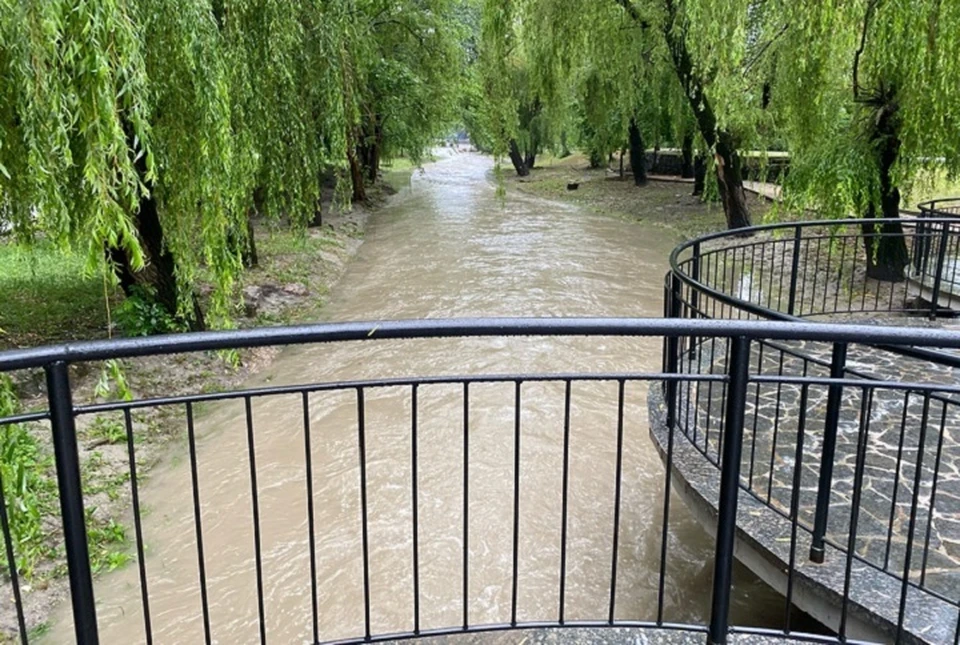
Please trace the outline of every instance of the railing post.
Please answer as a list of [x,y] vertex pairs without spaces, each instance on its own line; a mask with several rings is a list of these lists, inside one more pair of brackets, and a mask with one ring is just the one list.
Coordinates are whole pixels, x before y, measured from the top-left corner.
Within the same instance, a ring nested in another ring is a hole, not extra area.
[[936,269],[934,279],[930,318],[935,320],[939,304],[939,299],[942,283],[942,275],[944,267],[950,227],[949,223],[945,221],[941,223],[942,229],[939,244]]
[[[701,256],[700,242],[696,241],[692,248],[691,273],[691,277],[694,282],[700,284]],[[699,288],[692,288],[690,294],[690,307],[693,313],[692,318],[700,318],[699,311]]]
[[798,281],[800,246],[802,235],[802,229],[796,225],[795,230],[791,264],[789,295],[787,313],[792,316],[795,314],[796,299],[797,293]]
[[[676,426],[678,401],[678,381],[670,379],[666,382],[667,418],[667,426],[672,433]],[[670,374],[677,374],[679,362],[679,337],[671,336],[666,339],[666,360],[665,373]],[[669,304],[669,318],[681,318],[681,283],[679,277],[671,272],[671,286]]]
[[50,415],[60,503],[77,645],[96,645],[99,641],[86,529],[73,405],[67,363],[58,361],[45,366]]
[[750,340],[744,337],[731,338],[731,360],[728,372],[728,394],[725,412],[724,437],[717,526],[711,612],[708,643],[721,644],[726,642],[729,623],[730,598],[736,529],[744,423],[750,359]]
[[[829,385],[824,427],[824,433],[821,457],[814,526],[810,550],[810,560],[818,564],[823,563],[825,555],[825,537],[827,526],[830,497],[840,411],[844,386],[834,382]],[[834,343],[831,362],[830,379],[835,380],[843,379],[847,353],[847,343]]]

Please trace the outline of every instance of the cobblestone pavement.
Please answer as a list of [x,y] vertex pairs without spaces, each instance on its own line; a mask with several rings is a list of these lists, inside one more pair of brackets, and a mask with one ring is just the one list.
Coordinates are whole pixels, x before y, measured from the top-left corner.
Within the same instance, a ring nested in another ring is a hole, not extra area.
[[[866,346],[850,346],[845,377],[863,381],[865,387],[849,386],[843,389],[829,508],[828,539],[845,550],[848,544],[855,490],[860,491],[854,552],[867,563],[903,577],[911,517],[915,517],[909,572],[910,581],[955,603],[960,596],[960,394],[935,391],[929,394],[890,387],[894,383],[932,384],[949,387],[960,383],[957,370]],[[798,516],[802,526],[813,527],[828,394],[827,384],[809,384],[804,395],[800,384],[754,382],[748,389],[741,477],[744,484],[765,503],[783,513],[790,514],[796,465],[800,464]],[[719,460],[725,391],[721,383],[691,383],[680,386],[679,421],[696,447],[715,462]],[[751,375],[828,377],[831,346],[823,343],[754,343],[751,359]],[[708,341],[683,355],[682,371],[689,373],[724,373],[726,360],[724,341]],[[857,486],[857,450],[860,440],[866,443],[864,466]],[[915,511],[913,491],[918,459],[921,473]],[[798,452],[800,421],[803,416],[803,452]]]

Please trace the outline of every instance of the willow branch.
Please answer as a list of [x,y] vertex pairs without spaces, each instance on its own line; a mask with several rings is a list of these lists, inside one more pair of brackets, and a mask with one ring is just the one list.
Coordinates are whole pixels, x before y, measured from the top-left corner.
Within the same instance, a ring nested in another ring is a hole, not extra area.
[[747,63],[744,67],[742,75],[746,76],[750,71],[759,61],[767,51],[788,29],[790,25],[788,23],[783,25],[779,31],[759,49],[756,53]]
[[623,8],[631,19],[633,19],[643,29],[647,29],[650,25],[648,21],[642,18],[636,8],[632,3],[632,0],[615,0],[615,2]]
[[859,100],[860,85],[859,84],[859,66],[861,58],[865,48],[869,24],[872,17],[881,0],[871,0],[867,6],[859,46],[855,53],[853,68],[853,90],[854,100]]

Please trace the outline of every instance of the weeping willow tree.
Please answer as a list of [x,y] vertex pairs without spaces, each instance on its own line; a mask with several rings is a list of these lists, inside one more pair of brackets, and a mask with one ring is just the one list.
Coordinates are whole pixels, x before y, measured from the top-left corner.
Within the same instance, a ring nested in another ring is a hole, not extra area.
[[80,248],[88,255],[90,269],[114,275],[129,294],[135,287],[147,292],[172,313],[200,329],[205,323],[193,290],[201,266],[207,268],[214,284],[213,312],[225,313],[229,292],[240,265],[229,236],[237,229],[241,192],[234,180],[235,149],[231,126],[229,84],[216,25],[207,3],[197,0],[119,3],[104,0],[87,2],[4,3],[0,17],[0,73],[4,77],[0,94],[0,176],[0,215],[26,243],[42,235],[64,248]]
[[[828,216],[840,217],[858,214],[868,218],[898,218],[903,194],[908,193],[922,169],[945,171],[951,178],[960,175],[960,72],[960,4],[938,0],[897,1],[893,0],[833,0],[815,3],[778,2],[769,8],[763,22],[767,34],[781,33],[767,73],[773,78],[772,101],[781,127],[791,146],[792,158],[787,187],[794,203],[816,207]],[[908,255],[899,222],[864,226],[870,278],[895,281],[903,279]]]

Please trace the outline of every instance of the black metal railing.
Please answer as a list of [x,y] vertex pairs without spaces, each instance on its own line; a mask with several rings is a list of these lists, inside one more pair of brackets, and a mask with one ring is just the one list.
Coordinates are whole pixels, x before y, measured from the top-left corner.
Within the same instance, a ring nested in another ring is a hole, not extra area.
[[960,285],[957,274],[960,257],[960,199],[942,199],[920,204],[912,250],[911,277],[924,295],[929,295],[931,315],[936,315],[941,305],[955,306],[960,296]]
[[[851,604],[868,607],[885,583],[900,603],[875,606],[869,613],[880,617],[891,637],[957,642],[956,622],[942,622],[960,607],[960,559],[951,546],[960,535],[955,499],[960,498],[960,482],[952,474],[960,454],[960,398],[956,389],[960,358],[954,350],[924,346],[887,345],[868,335],[856,342],[757,341],[750,359],[753,374],[744,426],[741,485],[759,504],[786,519],[790,531],[807,535],[810,561],[822,565],[823,575],[812,574],[842,608],[836,628],[842,634]],[[814,318],[846,323],[882,314],[893,324],[899,315],[933,315],[948,301],[940,281],[926,293],[922,278],[890,283],[869,278],[869,237],[901,239],[918,274],[945,275],[946,259],[957,256],[960,231],[950,218],[928,216],[898,222],[904,233],[884,232],[886,220],[794,223],[756,227],[749,238],[726,232],[690,241],[675,250],[665,290],[668,316],[685,319],[741,319],[786,321]],[[703,456],[725,470],[723,405],[727,392],[715,393],[716,384],[689,381],[665,392],[677,426]],[[665,348],[665,369],[687,375],[723,373],[730,364],[731,349],[720,339],[705,337]],[[931,618],[910,621],[925,603],[941,614],[939,637],[920,637]],[[870,584],[858,592],[850,582],[860,564],[876,572]],[[792,573],[797,557],[792,547],[783,557]],[[846,564],[839,572],[829,562],[832,558]],[[926,383],[919,389],[903,383]]]
[[[688,630],[722,644],[732,631],[833,641],[849,639],[845,620],[857,618],[864,582],[856,569],[859,517],[854,503],[842,567],[844,617],[836,635],[808,635],[792,621],[791,604],[806,572],[794,556],[803,545],[803,510],[809,497],[807,468],[818,431],[802,420],[809,401],[832,392],[862,392],[854,480],[863,482],[875,423],[865,416],[888,391],[921,402],[926,420],[937,400],[960,394],[958,386],[909,380],[879,381],[814,370],[817,360],[798,358],[810,372],[772,371],[758,356],[777,344],[826,343],[850,348],[875,345],[960,350],[960,335],[937,330],[751,321],[687,320],[600,319],[511,319],[360,323],[210,333],[88,343],[0,353],[0,372],[45,371],[47,409],[0,420],[0,424],[47,424],[53,440],[76,642],[107,642],[110,620],[98,614],[95,594],[116,587],[109,577],[99,586],[91,569],[81,456],[77,443],[77,420],[99,413],[123,416],[134,533],[135,582],[111,617],[137,616],[140,634],[126,633],[123,642],[168,640],[171,627],[193,620],[197,640],[209,643],[237,638],[220,615],[227,607],[255,641],[285,641],[292,621],[296,640],[366,642],[444,634],[539,627],[610,626]],[[635,339],[665,340],[668,369],[646,373],[592,373],[582,365],[576,373],[428,376],[313,382],[78,406],[71,392],[71,366],[94,361],[252,347],[324,344],[324,348],[444,338],[512,338],[519,344],[578,337],[589,347],[623,341],[623,352],[635,351]],[[780,619],[757,625],[755,599],[750,597],[737,618],[734,559],[738,512],[768,470],[753,470],[759,448],[758,403],[772,388],[782,402],[785,390],[796,390],[801,419],[788,434],[782,421],[772,451],[780,456],[788,443],[796,465],[783,492],[775,480],[767,502],[782,500],[791,565]],[[144,458],[133,424],[144,409],[165,409],[181,420],[186,442],[180,447],[190,472],[175,504],[190,517],[185,531],[197,564],[189,583],[176,590],[179,611],[156,610],[156,585],[173,574],[157,562],[166,555],[145,521],[138,470]],[[723,456],[712,500],[717,504],[715,539],[698,555],[675,533],[686,521],[670,493],[687,446]],[[210,551],[211,513],[226,512],[207,501],[206,466],[234,434],[242,452],[232,466],[247,480],[229,491],[250,510],[225,553]],[[277,495],[275,468],[263,468],[264,437],[258,430],[268,404],[295,411],[300,421],[284,429],[303,459],[286,467],[283,481],[300,493]],[[652,474],[635,459],[650,452],[642,409],[635,404],[651,383],[668,389],[667,422],[685,433],[665,432],[663,468],[639,491],[640,479]],[[203,445],[198,428],[205,404],[239,406],[237,419]],[[29,642],[30,600],[14,565],[3,582],[14,602],[21,642]],[[356,620],[337,632],[326,628],[337,612],[320,601],[351,592],[359,605]],[[236,567],[249,573],[249,604],[216,591],[217,580]],[[290,523],[299,536],[273,544],[263,532],[277,528],[293,503],[305,519]],[[908,628],[917,584],[899,587],[900,629]],[[352,411],[334,424],[347,434],[335,438],[329,423],[316,423],[316,413],[339,406]],[[713,573],[710,585],[684,579],[693,558],[705,561]],[[386,430],[376,415],[377,405],[402,410],[402,428]],[[925,527],[920,493],[905,495],[912,529]],[[274,547],[299,563],[300,577],[277,574]],[[439,527],[428,530],[423,514],[436,511],[437,489],[447,496]],[[408,564],[408,574],[385,574],[377,563],[389,556]],[[18,561],[6,514],[0,515],[8,562]],[[303,596],[302,622],[281,610],[281,603]],[[333,497],[319,498],[318,482],[325,476],[337,477]],[[507,438],[498,458],[484,448],[492,432]],[[352,543],[330,542],[324,536],[347,528],[358,536]],[[333,474],[318,451],[345,452]],[[426,492],[425,468],[441,470],[440,484]],[[332,552],[350,560],[333,572],[324,568]],[[944,434],[924,424],[919,432],[943,444]],[[956,604],[950,606],[946,628],[955,640]],[[691,307],[689,290],[669,303],[674,307]],[[575,581],[584,588],[580,607],[570,599]],[[352,511],[320,520],[328,505]],[[578,418],[584,408],[595,411],[587,426]],[[916,461],[915,485],[928,466]],[[584,533],[582,515],[591,517],[589,537]],[[599,584],[581,584],[592,571]],[[397,502],[397,487],[410,492]]]

